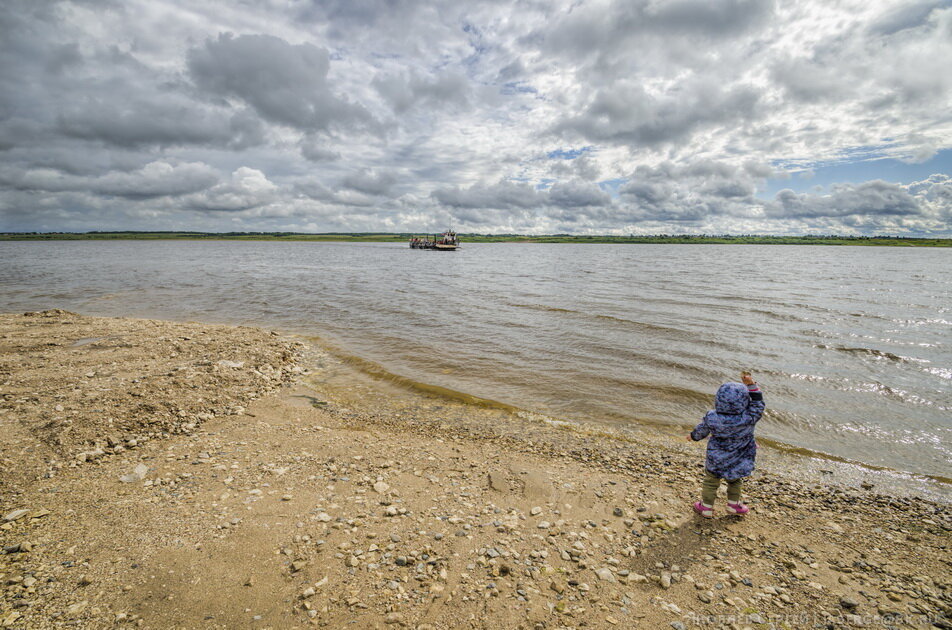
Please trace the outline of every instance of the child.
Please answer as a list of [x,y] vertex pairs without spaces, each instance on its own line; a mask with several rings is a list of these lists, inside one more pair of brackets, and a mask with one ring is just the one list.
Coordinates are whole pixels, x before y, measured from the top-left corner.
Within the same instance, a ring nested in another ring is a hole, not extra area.
[[765,405],[761,391],[749,372],[742,372],[742,383],[731,382],[723,384],[716,393],[714,410],[707,413],[701,423],[694,428],[687,439],[697,442],[710,435],[706,454],[705,475],[702,485],[701,501],[695,502],[693,508],[702,517],[712,518],[716,493],[722,479],[727,481],[727,512],[741,516],[749,513],[749,508],[741,503],[742,478],[752,474],[757,447],[754,438],[754,428],[764,412]]

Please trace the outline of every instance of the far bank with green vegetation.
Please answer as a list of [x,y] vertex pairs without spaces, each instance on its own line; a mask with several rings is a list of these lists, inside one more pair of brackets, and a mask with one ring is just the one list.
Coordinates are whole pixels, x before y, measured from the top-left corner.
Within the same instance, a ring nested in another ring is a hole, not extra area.
[[[889,236],[870,236],[814,235],[792,236],[728,235],[630,235],[626,236],[553,234],[548,235],[490,234],[460,233],[462,243],[564,243],[587,244],[731,244],[808,245],[884,246],[913,247],[952,247],[952,238],[920,238]],[[402,242],[421,234],[401,233],[306,233],[284,232],[147,232],[121,231],[111,232],[98,231],[81,233],[61,232],[47,232],[0,233],[0,241],[114,240],[231,240],[254,241],[315,241],[338,242]]]

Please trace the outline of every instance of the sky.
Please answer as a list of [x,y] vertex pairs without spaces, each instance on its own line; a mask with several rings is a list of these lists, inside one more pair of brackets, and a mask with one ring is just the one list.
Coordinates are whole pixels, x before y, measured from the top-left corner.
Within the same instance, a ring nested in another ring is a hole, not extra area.
[[451,227],[463,232],[541,234],[824,234],[952,237],[952,0],[798,0],[466,0],[229,0],[5,0],[0,16],[0,231],[174,230],[337,232],[434,232]]

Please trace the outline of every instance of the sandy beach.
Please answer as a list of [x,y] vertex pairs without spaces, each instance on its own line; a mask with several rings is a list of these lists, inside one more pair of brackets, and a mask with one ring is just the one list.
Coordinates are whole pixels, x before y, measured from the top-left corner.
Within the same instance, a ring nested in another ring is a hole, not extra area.
[[611,432],[554,425],[523,414],[434,397],[389,395],[386,387],[332,377],[333,357],[306,339],[253,328],[83,316],[63,311],[0,315],[0,626],[14,628],[345,628],[757,628],[854,627],[951,628],[952,509],[941,501],[887,492],[872,483],[833,483],[805,466],[803,475],[767,453],[745,489],[752,513],[744,519],[724,515],[722,496],[714,519],[699,519],[689,511],[702,475],[703,446],[615,436]]

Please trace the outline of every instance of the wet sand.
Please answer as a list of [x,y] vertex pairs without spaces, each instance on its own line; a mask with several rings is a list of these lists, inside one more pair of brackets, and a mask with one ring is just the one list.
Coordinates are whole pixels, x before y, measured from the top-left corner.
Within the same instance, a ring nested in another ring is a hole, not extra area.
[[19,628],[78,627],[211,628],[402,627],[417,628],[578,628],[757,627],[773,620],[781,627],[883,625],[884,615],[895,627],[948,627],[952,515],[938,488],[933,501],[902,491],[883,492],[883,474],[833,463],[798,467],[794,457],[765,451],[746,489],[752,515],[701,520],[688,511],[699,485],[704,446],[677,442],[668,436],[606,434],[604,428],[555,425],[543,418],[418,394],[359,377],[310,341],[249,328],[82,316],[55,311],[0,316],[0,585],[0,626]]

